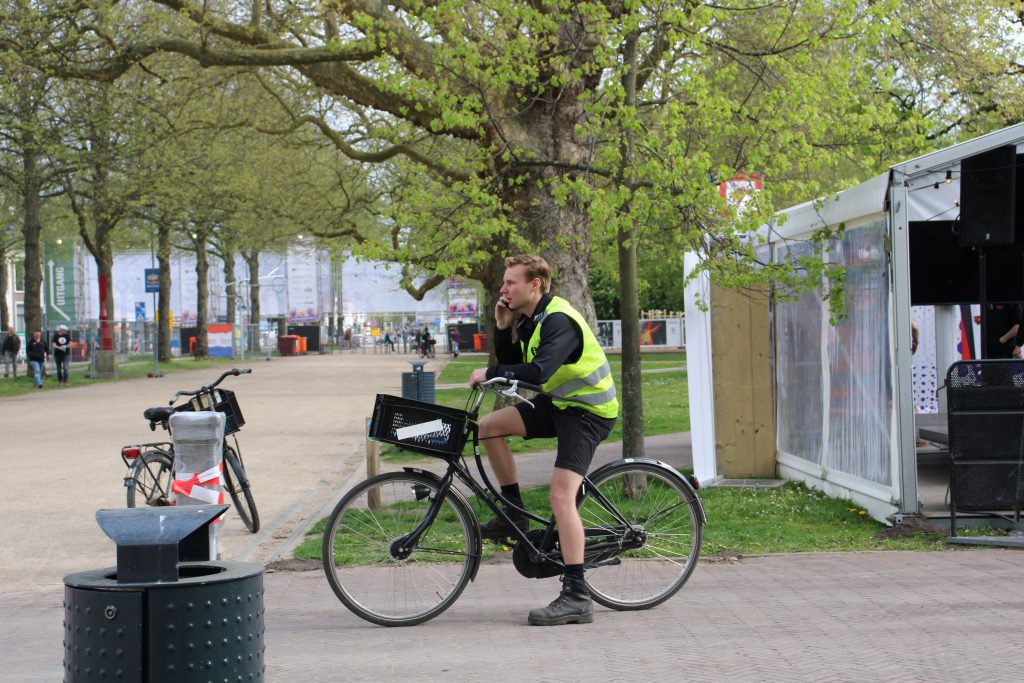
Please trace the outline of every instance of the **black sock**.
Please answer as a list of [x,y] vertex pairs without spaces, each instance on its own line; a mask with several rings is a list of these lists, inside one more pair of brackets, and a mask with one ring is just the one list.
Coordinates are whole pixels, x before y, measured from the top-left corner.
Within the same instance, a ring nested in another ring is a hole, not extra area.
[[502,496],[514,504],[520,507],[523,507],[523,502],[521,497],[520,488],[518,483],[515,483],[507,485],[501,485],[501,492]]
[[582,581],[584,577],[584,564],[565,564],[565,576],[574,578]]

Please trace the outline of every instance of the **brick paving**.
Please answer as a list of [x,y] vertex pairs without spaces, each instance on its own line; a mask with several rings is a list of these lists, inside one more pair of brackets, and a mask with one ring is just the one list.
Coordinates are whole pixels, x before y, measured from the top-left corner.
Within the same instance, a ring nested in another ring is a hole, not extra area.
[[269,680],[356,681],[478,681],[496,675],[503,681],[881,681],[1020,681],[1019,654],[1022,637],[1017,626],[1024,615],[1024,592],[1020,588],[1024,555],[1018,551],[976,550],[926,553],[905,552],[800,554],[746,558],[737,562],[702,562],[680,594],[655,609],[621,613],[597,607],[593,625],[543,628],[526,625],[526,612],[554,597],[558,581],[522,579],[506,561],[483,565],[477,579],[448,611],[432,621],[415,627],[385,628],[366,623],[347,611],[334,597],[320,572],[288,572],[267,574],[267,671]]

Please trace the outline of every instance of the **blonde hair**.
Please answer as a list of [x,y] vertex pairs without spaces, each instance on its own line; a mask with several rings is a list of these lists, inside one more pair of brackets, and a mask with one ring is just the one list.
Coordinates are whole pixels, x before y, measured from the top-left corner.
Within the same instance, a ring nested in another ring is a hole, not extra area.
[[527,279],[532,280],[536,278],[540,279],[542,283],[542,291],[545,295],[550,291],[551,279],[551,269],[548,263],[540,256],[533,254],[521,254],[504,258],[504,264],[506,268],[521,265],[525,267]]

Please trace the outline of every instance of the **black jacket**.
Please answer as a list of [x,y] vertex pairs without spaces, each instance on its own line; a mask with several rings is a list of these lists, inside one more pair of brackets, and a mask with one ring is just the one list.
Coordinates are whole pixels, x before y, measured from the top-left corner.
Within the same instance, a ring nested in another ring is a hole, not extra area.
[[0,347],[0,351],[7,353],[17,354],[21,347],[21,338],[16,334],[12,335],[4,332],[4,339]]
[[45,361],[47,354],[47,346],[46,342],[42,340],[36,341],[32,339],[29,339],[26,346],[26,355],[28,360],[41,362]]

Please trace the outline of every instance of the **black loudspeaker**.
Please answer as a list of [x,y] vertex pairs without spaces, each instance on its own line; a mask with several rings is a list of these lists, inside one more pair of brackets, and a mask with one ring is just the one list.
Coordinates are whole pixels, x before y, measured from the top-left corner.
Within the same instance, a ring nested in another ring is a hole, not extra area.
[[960,191],[961,195],[961,244],[974,246],[1014,244],[1016,232],[1016,149],[1014,145],[1007,145],[964,159],[961,163]]

